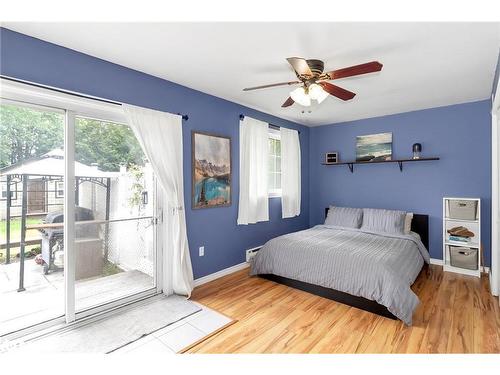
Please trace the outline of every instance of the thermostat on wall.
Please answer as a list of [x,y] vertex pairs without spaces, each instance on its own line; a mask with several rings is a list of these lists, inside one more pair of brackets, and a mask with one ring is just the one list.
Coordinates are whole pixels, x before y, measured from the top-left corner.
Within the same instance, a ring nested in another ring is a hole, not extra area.
[[338,152],[329,152],[325,153],[325,164],[334,164],[338,162]]

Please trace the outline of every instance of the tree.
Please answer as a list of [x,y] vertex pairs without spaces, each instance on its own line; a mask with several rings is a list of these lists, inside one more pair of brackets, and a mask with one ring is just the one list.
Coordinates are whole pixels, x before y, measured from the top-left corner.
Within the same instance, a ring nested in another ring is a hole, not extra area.
[[0,168],[2,168],[33,157],[41,155],[55,148],[59,148],[63,146],[63,116],[59,113],[34,110],[30,108],[10,105],[1,105],[0,110]]
[[90,165],[96,162],[100,170],[107,171],[118,171],[121,165],[131,166],[132,165],[144,165],[145,158],[144,154],[131,129],[127,126],[118,124],[83,118],[79,118],[76,123],[75,136],[75,144],[76,160],[85,164]]
[[[62,148],[64,144],[64,119],[62,114],[54,112],[38,110],[26,107],[1,104],[0,109],[0,169],[31,158],[40,156],[56,148]],[[75,160],[88,165],[96,163],[101,171],[118,171],[120,166],[143,165],[145,161],[145,156],[131,129],[124,125],[84,118],[77,118],[75,126]]]

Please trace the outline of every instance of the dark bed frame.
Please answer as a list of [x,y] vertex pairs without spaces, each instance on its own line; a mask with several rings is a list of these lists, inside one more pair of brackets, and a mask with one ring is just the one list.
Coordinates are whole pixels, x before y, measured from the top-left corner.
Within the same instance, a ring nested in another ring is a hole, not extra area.
[[[375,301],[336,290],[304,282],[299,281],[284,277],[271,274],[261,274],[260,277],[288,286],[297,289],[301,290],[326,298],[376,314],[392,319],[397,320],[397,318],[384,306]],[[424,245],[428,249],[429,234],[428,231],[428,215],[414,214],[411,226],[411,230],[419,234]],[[328,207],[325,210],[325,218],[328,213]]]

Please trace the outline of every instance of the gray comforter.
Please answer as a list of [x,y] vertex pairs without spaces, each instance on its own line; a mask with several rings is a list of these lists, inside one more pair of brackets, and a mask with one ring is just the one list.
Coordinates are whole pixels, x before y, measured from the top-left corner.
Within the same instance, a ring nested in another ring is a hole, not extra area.
[[390,312],[408,325],[411,325],[413,312],[419,303],[419,299],[410,288],[425,262],[429,263],[429,255],[417,234],[400,235],[362,231],[358,229],[319,225],[309,229],[281,236],[268,241],[251,262],[251,275],[272,274],[337,290],[372,300],[387,307]]

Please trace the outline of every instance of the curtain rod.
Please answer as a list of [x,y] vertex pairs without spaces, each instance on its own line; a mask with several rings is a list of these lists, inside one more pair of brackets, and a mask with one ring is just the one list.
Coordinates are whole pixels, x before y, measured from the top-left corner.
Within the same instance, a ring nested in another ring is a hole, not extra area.
[[[275,129],[279,129],[282,127],[280,126],[268,123],[270,125],[268,126]],[[240,120],[243,120],[245,116],[246,115],[240,114],[239,116]],[[301,133],[300,130],[297,130],[299,135]]]
[[[0,75],[1,78],[14,82],[30,85],[31,86],[49,90],[82,98],[89,99],[110,104],[122,106],[122,103],[109,100],[101,98],[90,96],[83,94],[65,90],[43,85],[28,81],[18,79],[2,75]],[[182,119],[187,121],[190,117],[188,115],[184,115],[180,113],[175,113],[183,118]]]

